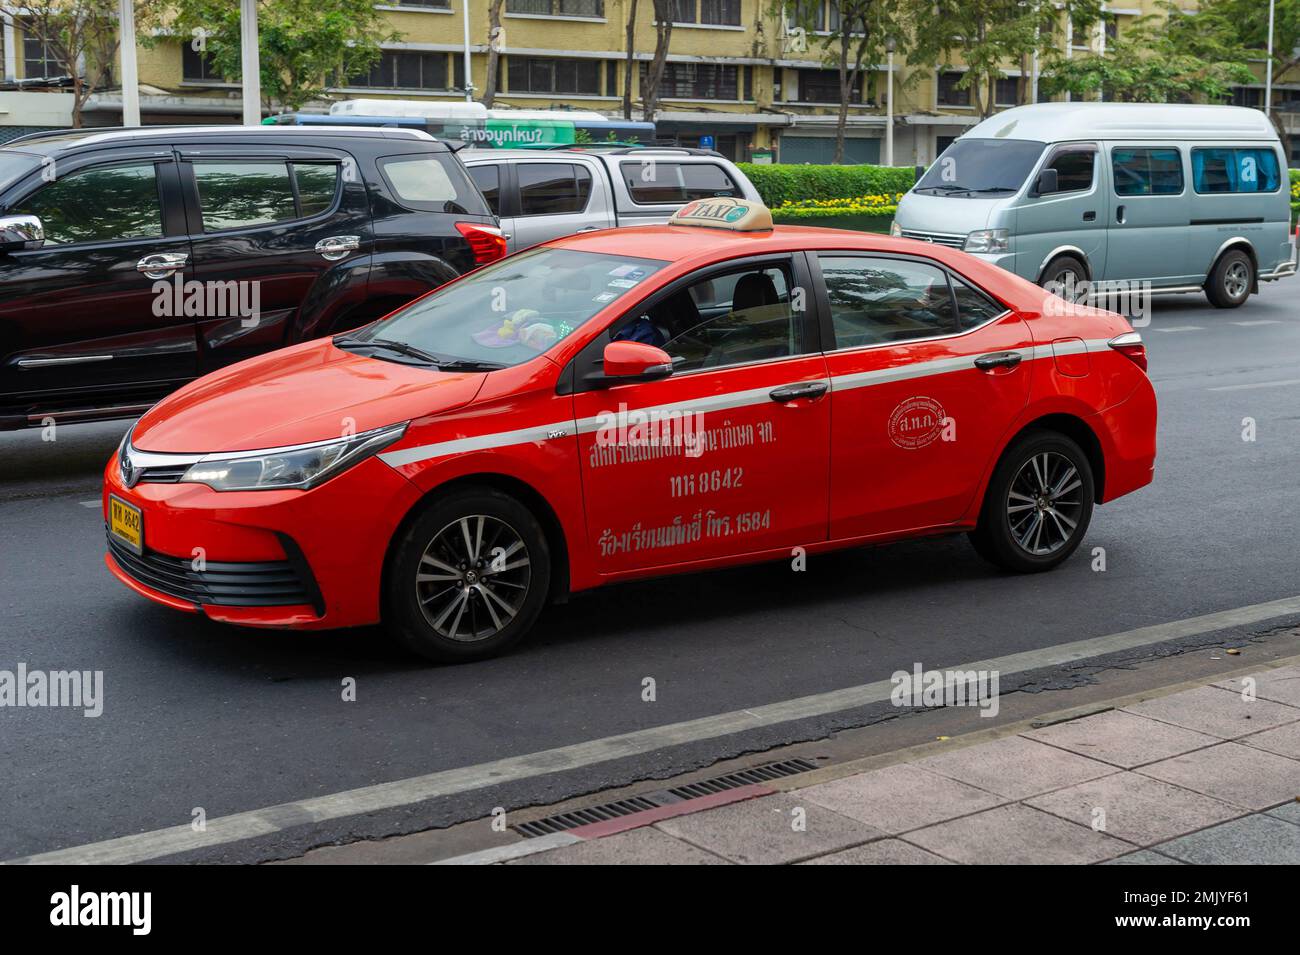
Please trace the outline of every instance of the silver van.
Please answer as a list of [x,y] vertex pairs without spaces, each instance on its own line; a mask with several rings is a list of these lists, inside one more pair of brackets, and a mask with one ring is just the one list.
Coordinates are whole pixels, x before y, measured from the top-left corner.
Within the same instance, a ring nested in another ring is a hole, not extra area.
[[1214,306],[1228,308],[1240,306],[1262,282],[1296,273],[1296,256],[1290,228],[1289,184],[1285,154],[1269,120],[1260,111],[1228,106],[1143,104],[1055,103],[1015,107],[981,122],[947,148],[899,204],[892,234],[958,247],[1041,285],[1116,284],[1149,283],[1152,294],[1203,291]]
[[682,147],[604,147],[567,150],[500,149],[467,149],[457,153],[498,218],[511,253],[571,233],[626,226],[662,224],[685,203],[694,199],[724,196],[762,201],[753,184],[734,164],[716,152]]

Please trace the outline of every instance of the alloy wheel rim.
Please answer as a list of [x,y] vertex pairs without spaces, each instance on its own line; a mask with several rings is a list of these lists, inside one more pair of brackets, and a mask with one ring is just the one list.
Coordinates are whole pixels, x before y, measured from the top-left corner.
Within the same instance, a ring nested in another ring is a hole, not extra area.
[[1074,537],[1084,510],[1082,477],[1076,465],[1066,455],[1053,451],[1037,452],[1024,462],[1011,483],[1006,502],[1006,512],[1012,538],[1021,549],[1034,556],[1050,556],[1065,547]]
[[1247,268],[1244,263],[1234,262],[1227,269],[1225,275],[1225,290],[1230,297],[1237,298],[1245,293],[1249,284],[1249,276]]
[[521,535],[509,524],[492,515],[466,515],[448,524],[433,537],[421,555],[415,581],[416,597],[427,623],[438,635],[460,642],[481,642],[501,632],[518,614],[528,594],[531,578],[530,555]]

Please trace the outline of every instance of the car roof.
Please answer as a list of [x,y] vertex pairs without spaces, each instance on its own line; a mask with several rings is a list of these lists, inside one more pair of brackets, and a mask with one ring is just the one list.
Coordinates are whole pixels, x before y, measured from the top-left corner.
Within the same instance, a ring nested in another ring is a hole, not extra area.
[[677,147],[623,147],[615,149],[587,149],[580,147],[572,149],[481,148],[469,148],[459,154],[461,159],[467,163],[522,159],[554,160],[572,157],[581,157],[599,160],[605,157],[629,158],[634,160],[639,156],[651,155],[687,161],[714,161],[725,158],[719,152],[704,150],[689,150]]
[[1048,143],[1091,139],[1114,140],[1120,139],[1169,141],[1278,139],[1270,121],[1260,110],[1223,105],[1072,102],[1033,104],[1012,108],[989,117],[964,133],[962,138],[1027,140]]
[[418,141],[429,145],[440,142],[422,130],[387,127],[310,126],[269,125],[249,126],[158,126],[126,128],[116,127],[96,129],[56,130],[18,137],[3,146],[28,152],[48,154],[83,146],[134,144],[145,142],[182,143],[192,141],[265,139],[269,141],[339,139],[376,139]]

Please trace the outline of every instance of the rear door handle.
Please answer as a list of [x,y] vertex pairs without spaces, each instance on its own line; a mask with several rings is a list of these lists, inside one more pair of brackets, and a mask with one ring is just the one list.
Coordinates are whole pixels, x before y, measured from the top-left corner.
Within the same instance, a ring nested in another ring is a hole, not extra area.
[[328,237],[321,240],[315,245],[315,251],[328,261],[335,261],[342,259],[351,251],[357,251],[360,247],[360,237],[355,235],[342,235]]
[[991,371],[998,368],[1014,369],[1022,362],[1022,355],[1017,352],[1000,352],[980,356],[974,360],[975,367],[983,371]]
[[813,399],[819,398],[827,392],[828,384],[823,381],[813,381],[779,387],[769,392],[769,396],[774,402],[785,403],[804,398]]
[[160,253],[145,256],[137,262],[136,269],[147,277],[153,279],[163,279],[168,277],[176,271],[184,268],[188,260],[188,253]]
[[1096,221],[1096,210],[1089,210],[1082,213],[1084,214],[1082,216],[1083,221]]

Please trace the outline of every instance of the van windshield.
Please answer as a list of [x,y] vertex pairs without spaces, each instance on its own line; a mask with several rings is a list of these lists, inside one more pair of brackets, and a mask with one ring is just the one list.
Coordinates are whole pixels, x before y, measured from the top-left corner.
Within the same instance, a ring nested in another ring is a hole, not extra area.
[[929,169],[914,189],[915,192],[934,195],[948,195],[965,198],[1011,193],[1020,189],[1045,147],[1043,142],[1019,140],[961,138],[954,142]]

